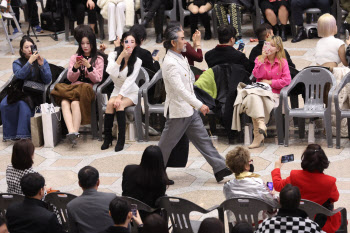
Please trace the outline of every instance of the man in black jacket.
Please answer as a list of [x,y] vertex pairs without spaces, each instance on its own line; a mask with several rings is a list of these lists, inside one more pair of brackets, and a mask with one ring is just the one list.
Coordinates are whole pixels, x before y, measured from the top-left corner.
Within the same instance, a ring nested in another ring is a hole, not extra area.
[[245,55],[245,54],[237,50],[233,47],[235,43],[236,31],[234,27],[230,25],[223,25],[218,28],[218,34],[219,44],[213,49],[209,51],[205,54],[205,59],[207,63],[209,68],[212,68],[213,66],[228,63],[239,64],[244,66],[245,70],[251,73],[254,67],[254,62],[251,62]]
[[[259,42],[251,51],[249,56],[249,60],[253,62],[255,61],[256,57],[260,56],[262,54],[262,50],[264,43],[265,42],[267,38],[274,36],[272,26],[269,24],[265,23],[263,24],[262,24],[257,28],[255,33],[259,40]],[[295,68],[295,64],[292,61],[289,54],[286,49],[284,49],[287,61],[289,66]]]
[[24,201],[10,205],[6,213],[7,222],[9,232],[14,233],[64,233],[62,227],[59,223],[56,215],[52,212],[47,209],[47,204],[41,200],[44,196],[45,188],[45,180],[40,174],[36,173],[30,173],[22,177],[20,184],[25,197]]

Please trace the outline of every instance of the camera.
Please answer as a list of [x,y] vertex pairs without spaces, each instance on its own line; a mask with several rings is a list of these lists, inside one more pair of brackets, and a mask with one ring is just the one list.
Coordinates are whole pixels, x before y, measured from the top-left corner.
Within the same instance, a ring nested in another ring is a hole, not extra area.
[[37,48],[37,46],[35,45],[31,45],[31,50],[32,54],[33,54],[38,51]]

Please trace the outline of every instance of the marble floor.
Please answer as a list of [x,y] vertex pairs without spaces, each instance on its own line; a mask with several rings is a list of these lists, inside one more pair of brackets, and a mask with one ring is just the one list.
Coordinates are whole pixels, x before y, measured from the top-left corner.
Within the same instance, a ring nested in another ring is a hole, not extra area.
[[[54,148],[35,148],[34,169],[41,173],[45,178],[48,186],[61,191],[79,195],[83,192],[78,185],[77,173],[82,166],[90,165],[95,167],[99,170],[101,180],[100,191],[113,192],[119,195],[122,193],[121,185],[123,168],[128,164],[139,164],[143,150],[149,145],[155,145],[159,142],[155,140],[141,143],[135,142],[127,142],[124,150],[117,153],[112,149],[100,151],[101,141],[93,140],[89,134],[81,138],[77,146],[72,148],[65,139]],[[233,175],[218,184],[215,180],[211,167],[191,144],[189,158],[186,168],[171,168],[167,169],[169,177],[175,181],[175,185],[171,186],[167,190],[167,195],[185,198],[206,208],[219,204],[225,199],[222,190],[224,182],[228,181]],[[278,146],[273,137],[268,139],[264,146],[251,150],[251,155],[254,160],[255,170],[261,176],[264,181],[271,181],[270,173],[274,167],[274,162],[281,155],[295,153],[295,161],[284,165],[282,169],[282,176],[286,178],[292,169],[300,169],[301,155],[307,144],[307,138],[298,140],[298,136],[291,134],[290,147]],[[316,142],[322,144],[331,162],[330,166],[325,173],[336,177],[340,196],[339,201],[335,203],[335,207],[345,207],[350,211],[350,144],[348,139],[341,139],[341,149],[327,148],[325,137],[321,132],[316,138]],[[68,66],[70,56],[78,49],[73,40],[65,41],[62,33],[57,42],[48,37],[41,37],[37,43],[40,54],[51,63],[65,67]],[[315,64],[315,46],[318,39],[305,40],[296,44],[291,44],[290,39],[284,44],[297,68],[301,69],[307,66]],[[12,73],[12,62],[19,57],[19,38],[15,39],[12,44],[16,52],[12,55],[5,37],[3,29],[0,29],[0,86],[6,82]],[[10,164],[13,142],[0,142],[0,192],[6,192],[7,187],[5,176],[6,166]],[[161,44],[155,44],[154,28],[147,28],[149,36],[143,47],[151,51],[159,49],[160,59],[164,58],[165,50]],[[250,51],[257,43],[248,42],[253,35],[250,22],[245,22],[243,29],[243,39],[246,44],[246,54],[249,55]],[[225,138],[220,136],[219,139],[218,150],[223,157],[237,145],[228,145]],[[204,53],[218,44],[217,40],[213,39],[208,41],[202,41],[202,47]],[[194,65],[200,68],[207,69],[206,61]],[[206,216],[193,214],[192,219],[202,219]],[[104,41],[108,47],[106,53],[114,49],[105,39]],[[186,28],[186,39],[189,39],[189,29]],[[22,27],[25,31],[28,24],[24,22]],[[215,212],[208,215],[215,215]],[[107,29],[105,24],[105,33]]]

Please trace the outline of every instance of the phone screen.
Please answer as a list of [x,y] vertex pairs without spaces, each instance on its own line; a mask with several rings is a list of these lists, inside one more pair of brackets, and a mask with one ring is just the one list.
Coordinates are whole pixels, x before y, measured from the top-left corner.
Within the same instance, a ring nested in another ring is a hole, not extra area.
[[159,51],[160,50],[155,49],[152,53],[152,57],[157,56],[157,55]]
[[240,43],[238,49],[239,51],[243,51],[245,46],[245,44],[244,43]]
[[282,156],[281,161],[281,163],[285,163],[289,162],[294,161],[294,154],[289,154],[291,155],[286,155]]
[[273,182],[267,182],[267,186],[271,192],[273,189]]
[[137,211],[137,205],[135,204],[131,204],[131,211],[134,217],[135,215],[136,217]]

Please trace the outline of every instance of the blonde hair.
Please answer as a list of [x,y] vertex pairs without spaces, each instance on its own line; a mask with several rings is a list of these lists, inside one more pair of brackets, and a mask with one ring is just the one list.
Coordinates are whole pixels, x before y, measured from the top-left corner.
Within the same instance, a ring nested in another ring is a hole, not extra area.
[[[275,47],[276,47],[278,51],[276,53],[276,57],[279,61],[280,70],[282,70],[283,60],[284,59],[286,59],[285,51],[284,50],[283,43],[281,37],[277,36],[268,37],[266,41],[271,42],[273,42],[274,46]],[[257,58],[261,59],[259,58],[263,55],[261,55]]]
[[317,24],[318,36],[321,37],[326,37],[335,35],[337,32],[336,20],[335,19],[331,14],[327,13],[325,14],[323,14],[318,20]]
[[246,166],[249,165],[250,156],[250,152],[245,148],[241,146],[237,146],[236,148],[228,152],[226,156],[226,164],[229,169],[234,173],[237,175],[238,175],[246,170]]

